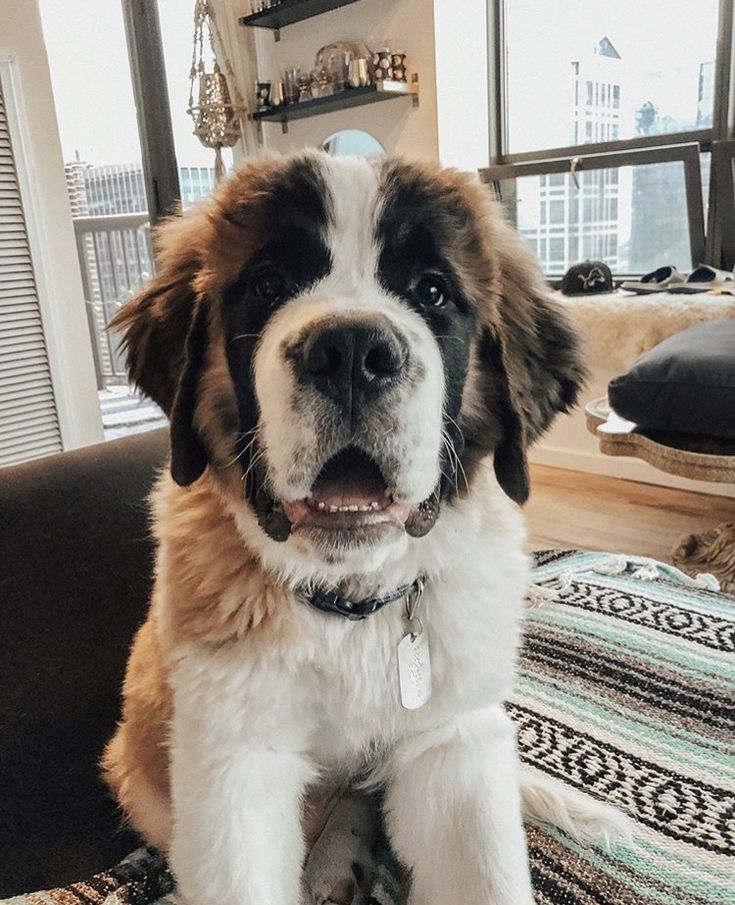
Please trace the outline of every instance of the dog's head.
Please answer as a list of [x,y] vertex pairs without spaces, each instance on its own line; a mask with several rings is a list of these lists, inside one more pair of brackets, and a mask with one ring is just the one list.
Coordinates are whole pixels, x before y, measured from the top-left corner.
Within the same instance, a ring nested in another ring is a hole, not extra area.
[[443,508],[470,490],[479,460],[492,452],[497,480],[509,498],[522,503],[528,495],[527,446],[547,428],[556,413],[573,405],[582,376],[576,338],[562,313],[547,300],[540,272],[486,190],[471,176],[393,159],[370,162],[306,152],[294,157],[262,160],[242,167],[208,201],[162,229],[158,274],[148,288],[121,311],[114,326],[123,331],[131,378],[168,413],[171,423],[171,470],[176,483],[190,486],[208,469],[251,512],[269,539],[332,562],[353,553],[392,547],[431,532]]

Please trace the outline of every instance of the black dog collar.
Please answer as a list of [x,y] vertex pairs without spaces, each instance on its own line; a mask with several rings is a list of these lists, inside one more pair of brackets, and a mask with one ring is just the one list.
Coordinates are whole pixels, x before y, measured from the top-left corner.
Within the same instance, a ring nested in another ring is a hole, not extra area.
[[342,616],[355,621],[361,620],[377,612],[389,604],[404,600],[410,604],[412,600],[421,595],[425,581],[424,576],[419,576],[413,583],[401,586],[388,595],[372,597],[357,601],[353,601],[345,598],[338,592],[334,590],[318,589],[314,591],[305,591],[301,593],[302,598],[312,606],[320,610]]

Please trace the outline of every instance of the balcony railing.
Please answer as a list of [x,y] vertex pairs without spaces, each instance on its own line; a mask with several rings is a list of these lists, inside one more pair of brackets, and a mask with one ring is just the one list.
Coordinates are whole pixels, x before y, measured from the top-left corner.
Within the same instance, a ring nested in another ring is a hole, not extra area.
[[147,213],[133,213],[107,216],[85,216],[73,218],[95,361],[98,387],[101,391],[108,386],[127,383],[124,361],[119,349],[120,337],[106,329],[116,311],[150,279],[154,271],[154,261]]

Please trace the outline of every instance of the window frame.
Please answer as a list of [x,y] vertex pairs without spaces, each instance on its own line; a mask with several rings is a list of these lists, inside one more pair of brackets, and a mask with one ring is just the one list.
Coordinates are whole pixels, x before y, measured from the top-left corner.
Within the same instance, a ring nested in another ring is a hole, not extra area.
[[[539,149],[513,153],[508,152],[509,131],[506,53],[507,32],[505,11],[508,0],[488,0],[488,85],[490,166],[480,171],[481,179],[495,185],[497,192],[502,192],[500,183],[522,176],[572,172],[572,167],[593,169],[677,160],[684,161],[689,232],[693,266],[704,263],[731,270],[735,264],[735,240],[733,236],[732,165],[728,171],[725,160],[732,160],[731,145],[735,144],[735,99],[731,96],[735,83],[735,49],[733,43],[734,0],[719,0],[714,83],[713,125],[706,129]],[[705,228],[701,188],[700,157],[707,152],[712,153],[707,224]],[[510,193],[505,189],[505,200],[510,201]],[[698,185],[699,193],[696,200],[693,193]]]
[[137,118],[148,210],[151,224],[155,225],[167,217],[178,212],[181,202],[181,190],[173,136],[173,130],[166,75],[158,5],[158,0],[122,0],[123,17]]
[[[497,164],[481,170],[479,175],[483,181],[492,185],[499,200],[506,206],[514,207],[516,191],[516,180],[521,177],[561,174],[574,174],[589,170],[614,169],[630,166],[675,162],[683,163],[691,262],[693,267],[704,261],[706,251],[704,217],[700,163],[700,146],[696,143],[666,145],[654,148],[624,150],[588,155],[580,155]],[[634,274],[615,274],[620,277]]]
[[[710,183],[711,191],[707,230],[707,253],[710,259],[735,263],[735,139],[713,142],[711,150],[711,168]],[[713,205],[712,190],[717,197]]]

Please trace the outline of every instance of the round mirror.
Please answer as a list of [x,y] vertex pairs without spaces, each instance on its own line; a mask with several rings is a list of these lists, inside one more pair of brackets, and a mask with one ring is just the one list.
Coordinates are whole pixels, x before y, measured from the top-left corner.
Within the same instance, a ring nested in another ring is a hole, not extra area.
[[362,130],[346,129],[335,133],[326,138],[320,148],[333,156],[344,156],[351,155],[369,158],[383,155],[385,151],[382,145],[370,134]]

